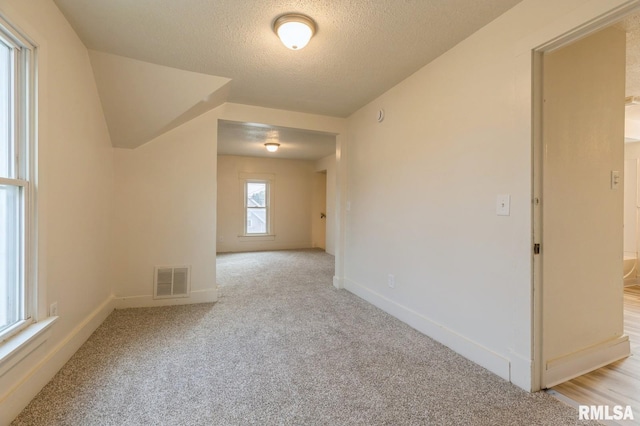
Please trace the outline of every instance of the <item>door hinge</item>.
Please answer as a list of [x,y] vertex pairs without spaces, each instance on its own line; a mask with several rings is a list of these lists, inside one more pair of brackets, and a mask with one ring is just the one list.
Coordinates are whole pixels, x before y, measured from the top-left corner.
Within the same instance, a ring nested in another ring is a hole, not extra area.
[[540,252],[540,245],[541,244],[538,243],[534,244],[533,250],[534,254],[539,254]]

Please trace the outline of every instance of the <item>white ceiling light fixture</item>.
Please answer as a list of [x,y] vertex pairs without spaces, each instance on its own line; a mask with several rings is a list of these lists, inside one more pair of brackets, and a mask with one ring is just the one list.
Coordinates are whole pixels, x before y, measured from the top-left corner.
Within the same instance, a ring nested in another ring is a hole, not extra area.
[[310,17],[300,14],[286,14],[279,17],[275,20],[273,29],[285,46],[292,50],[300,50],[306,46],[316,31],[316,24]]
[[273,142],[269,142],[264,144],[265,148],[266,146],[267,151],[272,152],[272,153],[277,151],[279,148],[280,144],[278,143]]

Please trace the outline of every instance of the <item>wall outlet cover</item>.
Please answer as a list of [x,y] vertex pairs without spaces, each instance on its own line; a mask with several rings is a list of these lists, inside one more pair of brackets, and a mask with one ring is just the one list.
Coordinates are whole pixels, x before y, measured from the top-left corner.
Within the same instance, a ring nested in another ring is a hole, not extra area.
[[496,207],[496,214],[500,216],[510,216],[510,195],[506,194],[500,194],[497,196]]

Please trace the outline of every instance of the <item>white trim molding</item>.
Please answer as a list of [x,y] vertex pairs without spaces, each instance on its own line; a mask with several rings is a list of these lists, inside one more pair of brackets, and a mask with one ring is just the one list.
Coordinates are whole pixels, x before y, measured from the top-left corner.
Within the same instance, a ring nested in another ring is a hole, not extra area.
[[509,350],[510,372],[510,382],[525,390],[536,391],[534,388],[534,383],[532,382],[533,366],[533,360],[531,355],[525,355],[517,353],[511,349]]
[[429,318],[402,305],[349,279],[344,278],[344,288],[409,325],[424,334],[443,344],[459,354],[494,373],[505,380],[510,380],[510,361],[501,355]]
[[341,277],[335,276],[333,276],[333,286],[337,289],[343,289],[344,287],[344,281]]
[[0,378],[19,362],[45,342],[50,337],[51,333],[50,327],[59,317],[50,317],[45,320],[29,325],[26,329],[22,330],[17,334],[1,344],[0,345]]
[[549,388],[582,375],[619,360],[628,357],[631,353],[628,335],[624,335],[564,356],[548,361],[545,366],[545,382],[544,387]]
[[201,290],[192,290],[189,297],[172,298],[162,299],[154,299],[152,294],[144,295],[118,297],[120,296],[115,296],[115,309],[121,309],[147,307],[152,307],[178,305],[205,303],[212,303],[218,301],[218,288],[216,288]]

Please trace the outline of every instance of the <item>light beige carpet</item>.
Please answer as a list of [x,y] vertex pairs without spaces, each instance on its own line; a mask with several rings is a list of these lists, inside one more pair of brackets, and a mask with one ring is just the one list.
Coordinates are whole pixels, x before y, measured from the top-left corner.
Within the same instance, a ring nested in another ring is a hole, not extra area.
[[222,285],[220,301],[213,304],[115,311],[12,424],[17,425],[456,425],[568,425],[596,423],[579,422],[576,410],[543,393],[529,394],[460,356],[348,292],[332,288],[333,258],[321,251],[305,250],[220,255],[218,259],[218,282]]

